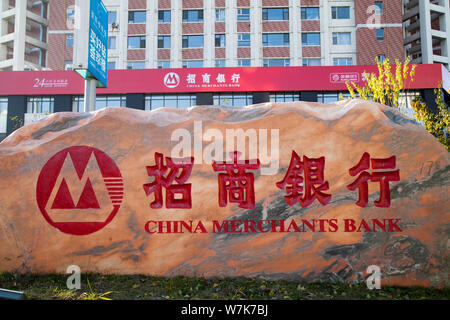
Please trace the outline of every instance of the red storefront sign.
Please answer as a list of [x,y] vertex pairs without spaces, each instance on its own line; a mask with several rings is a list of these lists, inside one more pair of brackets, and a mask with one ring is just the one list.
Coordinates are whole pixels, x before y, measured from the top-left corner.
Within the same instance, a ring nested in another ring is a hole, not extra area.
[[[369,66],[301,67],[257,67],[229,68],[150,69],[126,70],[110,70],[108,76],[108,88],[101,88],[97,90],[97,94],[154,93],[235,92],[274,91],[341,91],[346,90],[345,81],[353,81],[361,85],[364,81],[364,72],[377,73],[377,68],[374,64]],[[84,91],[84,82],[74,71],[2,71],[0,75],[0,95],[61,95],[65,94],[82,95]],[[440,64],[417,65],[414,81],[405,85],[410,89],[425,89],[436,88],[443,79],[444,70]]]

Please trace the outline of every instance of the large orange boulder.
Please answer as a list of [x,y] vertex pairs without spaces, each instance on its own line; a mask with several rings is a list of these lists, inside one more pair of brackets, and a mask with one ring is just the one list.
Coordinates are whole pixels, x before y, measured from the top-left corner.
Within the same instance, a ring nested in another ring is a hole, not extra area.
[[180,110],[165,108],[152,111],[142,111],[125,108],[107,108],[90,114],[56,113],[41,121],[22,127],[0,143],[0,272],[65,273],[68,266],[77,264],[83,272],[91,272],[169,276],[181,275],[211,277],[243,276],[314,281],[360,281],[381,274],[381,285],[449,286],[448,239],[450,227],[450,156],[443,146],[420,126],[391,108],[358,99],[326,105],[302,102],[261,104],[240,109],[203,106]]

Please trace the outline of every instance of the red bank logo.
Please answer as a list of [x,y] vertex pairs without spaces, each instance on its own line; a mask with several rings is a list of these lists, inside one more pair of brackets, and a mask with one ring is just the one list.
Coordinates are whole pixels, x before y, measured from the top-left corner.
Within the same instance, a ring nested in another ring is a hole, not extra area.
[[110,223],[119,210],[123,197],[123,183],[120,171],[112,159],[106,154],[98,149],[86,146],[74,146],[62,150],[49,159],[42,169],[39,176],[36,189],[36,196],[39,209],[47,222],[54,227],[65,233],[75,235],[86,235],[98,231]]
[[344,83],[348,81],[351,82],[359,82],[359,73],[355,73],[355,72],[350,73],[346,72],[348,73],[331,73],[330,76],[330,83]]
[[170,88],[174,88],[178,86],[180,82],[180,79],[177,73],[171,72],[169,73],[167,73],[164,78],[164,83],[166,87]]

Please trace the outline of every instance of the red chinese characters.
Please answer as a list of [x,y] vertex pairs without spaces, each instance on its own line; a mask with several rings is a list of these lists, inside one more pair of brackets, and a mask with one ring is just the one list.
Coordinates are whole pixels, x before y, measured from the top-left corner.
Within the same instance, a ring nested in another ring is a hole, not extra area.
[[234,152],[230,153],[233,163],[229,164],[224,162],[219,162],[213,161],[212,166],[215,172],[226,171],[226,173],[219,173],[218,177],[219,195],[219,207],[226,207],[228,199],[232,203],[238,203],[240,208],[251,209],[255,207],[254,178],[253,173],[246,172],[246,170],[255,170],[259,168],[260,164],[259,159],[252,161],[247,160],[243,161],[238,160],[240,152]]
[[[185,183],[190,176],[194,162],[194,157],[173,160],[169,157],[166,157],[166,165],[164,165],[163,156],[161,153],[155,153],[155,165],[146,167],[149,176],[154,177],[154,181],[143,185],[144,190],[147,196],[154,192],[154,200],[150,205],[151,208],[161,208],[163,204],[162,188],[166,188],[166,208],[181,208],[188,209],[192,208],[191,191],[191,183]],[[176,197],[176,195],[181,195],[181,197]]]
[[294,150],[293,150],[289,167],[282,181],[277,182],[276,185],[279,189],[286,189],[287,195],[284,197],[287,203],[291,206],[298,202],[301,207],[306,207],[312,204],[317,199],[322,205],[326,205],[330,201],[332,196],[323,192],[329,189],[328,181],[325,181],[324,177],[325,157],[316,158],[316,159],[303,156],[303,162]]
[[368,203],[368,181],[380,183],[380,197],[378,201],[374,201],[375,206],[380,207],[390,207],[390,194],[389,181],[400,181],[399,170],[391,171],[382,171],[370,173],[366,171],[372,167],[373,170],[390,169],[395,169],[396,165],[396,156],[389,157],[391,158],[379,159],[371,158],[369,153],[365,152],[357,165],[350,169],[349,170],[350,175],[353,176],[359,175],[354,182],[346,187],[353,192],[358,187],[359,198],[356,204],[361,207],[366,207]]
[[[164,164],[164,156],[160,153],[155,153],[155,165],[146,167],[148,175],[154,178],[152,182],[143,185],[146,195],[154,194],[154,201],[150,203],[150,208],[163,208],[163,187],[165,190],[166,208],[181,208],[188,209],[192,208],[191,183],[186,183],[193,169],[194,158],[173,159],[169,157],[165,157],[166,164]],[[325,157],[309,158],[305,155],[301,159],[296,152],[292,151],[290,163],[283,180],[276,183],[277,188],[286,191],[285,200],[290,207],[298,202],[301,207],[308,207],[316,201],[325,206],[330,202],[332,195],[325,192],[329,189],[329,184],[324,175],[325,167]],[[232,162],[219,162],[213,161],[212,167],[215,172],[219,172],[218,177],[218,201],[220,207],[226,207],[228,203],[237,203],[242,209],[253,209],[255,205],[254,175],[247,170],[257,170],[260,166],[260,160],[240,160],[241,152],[234,151],[230,153]],[[361,207],[367,207],[369,197],[368,182],[378,182],[380,186],[380,195],[378,200],[373,203],[378,207],[390,207],[390,192],[389,181],[400,181],[400,170],[386,170],[396,168],[396,156],[382,159],[371,158],[370,154],[365,152],[357,165],[348,170],[350,175],[358,178],[346,187],[352,191],[358,189],[359,198],[356,204]]]

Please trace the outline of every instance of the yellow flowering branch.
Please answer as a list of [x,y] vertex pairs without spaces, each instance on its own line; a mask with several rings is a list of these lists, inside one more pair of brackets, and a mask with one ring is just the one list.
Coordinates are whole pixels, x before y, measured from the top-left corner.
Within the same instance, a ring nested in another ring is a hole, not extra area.
[[392,67],[389,58],[386,58],[382,63],[377,57],[375,60],[378,70],[378,74],[363,72],[366,79],[366,85],[362,87],[353,82],[346,82],[346,86],[352,98],[355,99],[356,95],[355,90],[359,95],[359,99],[370,100],[384,104],[388,104],[393,107],[399,107],[399,102],[401,94],[410,80],[412,83],[415,73],[416,65],[409,66],[411,60],[408,57],[404,63],[397,60],[395,62],[395,73],[392,72]]

